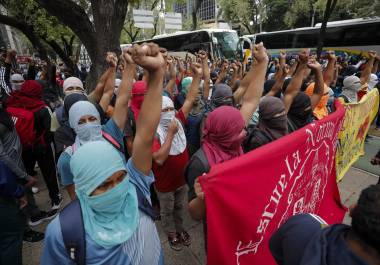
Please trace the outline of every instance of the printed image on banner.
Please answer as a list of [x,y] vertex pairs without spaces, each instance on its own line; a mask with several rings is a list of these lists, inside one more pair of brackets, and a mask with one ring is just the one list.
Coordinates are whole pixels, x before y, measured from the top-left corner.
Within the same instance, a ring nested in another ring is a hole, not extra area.
[[205,195],[207,216],[208,253],[207,257],[209,265],[244,265],[259,264],[272,265],[276,264],[270,253],[268,245],[270,237],[289,217],[301,213],[316,213],[330,224],[342,221],[346,210],[341,203],[336,181],[335,162],[336,141],[343,121],[344,107],[337,101],[338,110],[324,119],[311,124],[289,135],[235,159],[218,165],[212,168],[209,174],[199,178]]
[[365,139],[371,124],[371,123],[377,115],[379,103],[379,94],[377,89],[372,89],[367,95],[363,97],[359,103],[354,103],[344,104],[346,110],[343,125],[338,137],[338,144],[336,156],[336,161],[337,181],[342,180],[352,164],[356,162],[360,156],[364,155],[364,149]]

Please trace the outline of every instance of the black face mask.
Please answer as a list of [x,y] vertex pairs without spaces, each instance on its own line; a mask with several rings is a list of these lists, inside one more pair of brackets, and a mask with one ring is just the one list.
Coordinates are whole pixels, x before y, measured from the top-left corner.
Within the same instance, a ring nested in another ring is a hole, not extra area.
[[217,97],[219,98],[214,98],[211,103],[215,109],[216,108],[222,106],[233,106],[233,98],[231,97]]

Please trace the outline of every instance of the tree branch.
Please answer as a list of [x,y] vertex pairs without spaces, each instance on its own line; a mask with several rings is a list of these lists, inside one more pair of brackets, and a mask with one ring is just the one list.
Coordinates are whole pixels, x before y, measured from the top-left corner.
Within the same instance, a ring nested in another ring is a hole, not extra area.
[[42,59],[47,60],[48,60],[47,52],[45,48],[41,42],[39,38],[34,31],[33,27],[25,23],[23,23],[19,21],[12,17],[0,14],[0,23],[2,23],[18,29],[19,30],[29,39],[32,44],[38,51]]
[[96,57],[96,52],[93,46],[96,41],[96,33],[94,29],[94,26],[87,15],[84,9],[73,1],[69,0],[58,0],[54,1],[48,0],[33,0],[37,3],[42,7],[46,9],[50,14],[57,17],[61,22],[67,26],[79,37],[86,48],[91,57]]

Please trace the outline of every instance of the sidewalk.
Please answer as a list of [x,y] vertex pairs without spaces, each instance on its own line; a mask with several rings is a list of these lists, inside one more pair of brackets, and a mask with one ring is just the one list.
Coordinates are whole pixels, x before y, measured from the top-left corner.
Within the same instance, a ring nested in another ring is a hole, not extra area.
[[[203,229],[201,223],[193,221],[187,213],[185,220],[185,226],[191,236],[193,241],[191,247],[186,247],[181,251],[177,252],[170,249],[169,245],[161,227],[160,222],[157,222],[157,225],[159,233],[164,250],[165,262],[166,265],[199,265],[206,264],[205,252],[204,252]],[[343,204],[347,206],[347,207],[356,202],[360,194],[361,190],[378,181],[378,177],[376,176],[355,168],[351,168],[346,175],[342,182],[339,183],[339,188]],[[24,242],[23,255],[24,265],[38,265],[43,246],[43,242],[31,243]],[[39,183],[40,192],[35,196],[38,204],[41,209],[49,209],[49,200],[47,191],[42,180]],[[45,223],[33,228],[42,232],[45,230],[47,223]],[[64,198],[64,204],[68,204],[68,197],[66,192],[62,191]],[[347,213],[343,223],[350,224],[350,219]]]

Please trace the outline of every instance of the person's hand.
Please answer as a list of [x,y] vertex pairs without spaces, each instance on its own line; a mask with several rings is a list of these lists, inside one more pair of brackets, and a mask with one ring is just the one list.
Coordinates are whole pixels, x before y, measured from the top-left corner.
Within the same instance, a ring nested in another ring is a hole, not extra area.
[[173,65],[174,61],[172,57],[170,56],[168,56],[166,61],[169,66]]
[[26,196],[24,194],[24,196],[18,199],[19,207],[21,209],[25,208],[27,205],[28,204]]
[[302,64],[307,64],[309,59],[310,51],[310,49],[303,49],[298,55],[298,61]]
[[131,48],[125,48],[123,51],[123,55],[122,53],[123,59],[126,65],[130,65],[135,64],[135,63],[132,58],[133,49]]
[[133,47],[132,54],[132,58],[135,63],[140,66],[147,70],[150,74],[151,73],[164,70],[165,64],[165,60],[160,50],[159,46],[153,43],[148,43],[146,44],[139,45],[135,44]]
[[289,65],[285,64],[282,68],[282,75],[284,78],[287,77],[290,71],[290,69]]
[[236,63],[232,63],[231,66],[235,74],[236,73],[237,73],[239,68]]
[[266,50],[266,49],[263,44],[263,42],[258,43],[260,44],[254,45],[254,49],[253,53],[254,57],[258,64],[259,63],[267,63],[269,60]]
[[206,52],[202,50],[199,52],[199,57],[203,63],[206,62],[207,64],[208,57]]
[[326,59],[330,61],[331,60],[336,60],[335,52],[330,50],[331,51],[327,51],[326,54]]
[[372,158],[370,162],[371,162],[372,165],[380,165],[380,158],[376,156]]
[[307,64],[307,65],[311,70],[316,72],[317,71],[322,71],[322,67],[318,62],[318,61],[314,59],[310,59]]
[[176,120],[177,119],[173,119],[169,125],[168,129],[168,133],[174,135],[178,132],[178,124]]
[[286,60],[286,52],[282,50],[281,49],[279,56],[280,62],[285,62]]
[[[198,177],[195,181],[194,185],[194,189],[195,193],[197,196],[199,198],[203,200],[204,200],[204,193],[201,186],[199,182],[199,178]],[[204,173],[203,175],[205,175]]]
[[37,181],[36,177],[34,176],[30,176],[28,181],[25,185],[25,187],[31,187],[35,185]]
[[191,67],[192,73],[193,71],[194,76],[202,77],[203,73],[203,69],[200,63],[192,63]]
[[117,57],[115,53],[111,52],[107,52],[106,60],[109,66],[109,67],[116,68],[117,66]]
[[377,52],[372,50],[368,52],[369,58],[371,59],[375,59],[377,55]]

